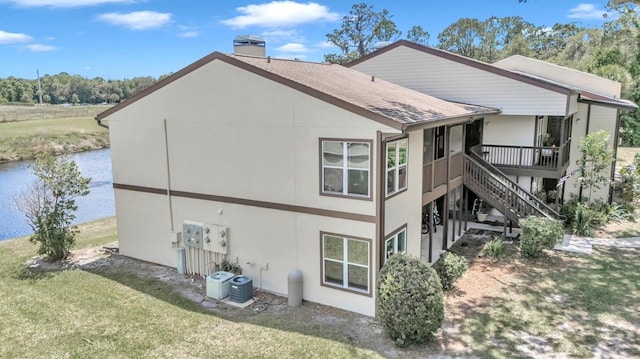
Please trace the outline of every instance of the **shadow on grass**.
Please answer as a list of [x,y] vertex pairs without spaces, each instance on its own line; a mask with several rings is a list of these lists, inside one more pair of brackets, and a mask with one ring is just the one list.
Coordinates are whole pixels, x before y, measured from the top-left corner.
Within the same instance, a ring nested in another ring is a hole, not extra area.
[[[208,314],[224,320],[246,323],[330,340],[351,346],[353,350],[360,348],[379,352],[384,358],[389,356],[388,348],[397,349],[388,337],[379,331],[376,335],[380,338],[374,338],[350,331],[352,323],[362,323],[363,329],[373,333],[372,324],[374,320],[368,317],[334,308],[306,302],[300,307],[288,307],[286,298],[269,295],[272,300],[265,310],[255,310],[257,307],[238,308],[210,299],[205,299],[204,281],[198,278],[194,284],[187,276],[177,274],[174,269],[140,261],[130,258],[115,255],[111,258],[104,258],[80,268],[92,274],[98,275],[185,310]],[[131,264],[121,266],[113,265],[113,259],[126,261]],[[359,355],[354,351],[354,358]]]
[[575,257],[557,254],[529,261],[523,261],[518,269],[517,281],[505,288],[505,293],[496,297],[483,297],[461,304],[458,309],[464,315],[455,334],[444,337],[447,343],[456,347],[475,348],[473,354],[484,358],[521,357],[546,357],[558,355],[584,357],[640,357],[640,310],[638,302],[640,291],[640,250],[595,247],[594,255],[586,257]]

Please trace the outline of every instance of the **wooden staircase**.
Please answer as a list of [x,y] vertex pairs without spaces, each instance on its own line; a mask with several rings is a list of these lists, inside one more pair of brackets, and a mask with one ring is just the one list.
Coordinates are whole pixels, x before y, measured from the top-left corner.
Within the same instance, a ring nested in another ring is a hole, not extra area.
[[463,177],[464,184],[480,198],[502,213],[508,220],[517,225],[520,219],[532,215],[545,217],[558,220],[562,220],[562,216],[542,201],[527,191],[523,189],[516,183],[509,179],[505,174],[489,163],[485,161],[479,156],[471,152],[471,154],[465,154],[463,163],[464,169]]

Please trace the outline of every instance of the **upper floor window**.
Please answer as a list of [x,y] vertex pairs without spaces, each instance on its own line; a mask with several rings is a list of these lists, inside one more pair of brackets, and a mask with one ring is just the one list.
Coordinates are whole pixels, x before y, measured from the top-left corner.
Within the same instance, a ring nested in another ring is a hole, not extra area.
[[463,125],[457,125],[450,127],[449,132],[449,153],[453,154],[462,152],[463,148]]
[[386,192],[387,196],[407,188],[407,170],[408,140],[406,138],[387,143],[386,147],[387,169],[386,178],[387,176],[387,187]]
[[366,197],[370,197],[370,143],[366,142],[324,140],[321,142],[322,150],[322,192],[328,194],[345,195],[349,196]]
[[445,138],[446,126],[442,126],[435,128],[435,143],[434,160],[437,160],[445,157]]

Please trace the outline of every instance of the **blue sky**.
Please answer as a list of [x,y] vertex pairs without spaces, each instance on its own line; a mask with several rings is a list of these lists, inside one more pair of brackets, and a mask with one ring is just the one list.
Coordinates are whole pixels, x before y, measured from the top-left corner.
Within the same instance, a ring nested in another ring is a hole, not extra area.
[[[41,75],[65,72],[92,78],[98,76],[109,79],[119,79],[150,75],[155,77],[176,71],[213,51],[233,52],[232,40],[235,36],[249,34],[263,36],[267,42],[267,54],[275,57],[296,58],[321,62],[323,54],[338,51],[326,44],[326,34],[339,27],[341,18],[348,12],[353,4],[362,1],[318,0],[305,1],[177,0],[0,0],[0,78],[11,76],[34,79],[38,68]],[[420,25],[431,34],[431,45],[435,44],[438,35],[444,28],[462,17],[471,17],[483,20],[491,16],[520,16],[538,26],[551,26],[556,23],[576,22],[585,26],[601,26],[605,0],[591,2],[566,0],[530,0],[526,3],[520,3],[516,0],[483,0],[415,1],[396,0],[392,1],[364,1],[376,10],[388,9],[400,30],[404,33],[413,25]]]

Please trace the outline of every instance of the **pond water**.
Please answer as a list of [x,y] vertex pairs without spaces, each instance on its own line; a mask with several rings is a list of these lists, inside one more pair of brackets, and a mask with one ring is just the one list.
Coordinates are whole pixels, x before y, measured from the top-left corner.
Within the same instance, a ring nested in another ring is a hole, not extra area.
[[[83,176],[91,178],[89,195],[75,199],[78,206],[75,223],[80,223],[115,215],[114,193],[113,195],[110,149],[104,149],[69,155],[69,158],[75,161]],[[18,161],[0,164],[0,240],[28,235],[32,233],[23,213],[16,209],[14,202],[15,196],[25,190],[35,179],[29,166],[34,161]]]

